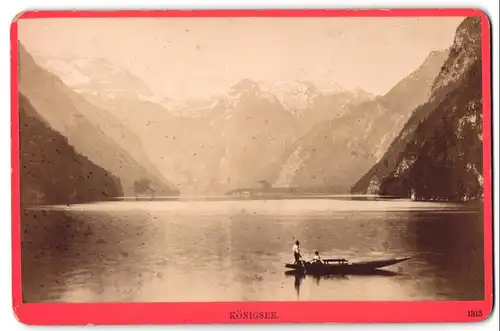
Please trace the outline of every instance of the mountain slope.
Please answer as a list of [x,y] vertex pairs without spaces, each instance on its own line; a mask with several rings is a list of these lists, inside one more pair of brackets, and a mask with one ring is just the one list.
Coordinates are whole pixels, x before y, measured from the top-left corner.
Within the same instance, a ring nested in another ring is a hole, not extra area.
[[148,144],[151,157],[160,149],[175,157],[157,159],[158,164],[170,178],[175,178],[183,189],[192,194],[221,194],[233,188],[258,185],[260,180],[272,180],[278,175],[283,155],[296,138],[291,114],[285,110],[273,95],[261,90],[257,83],[245,79],[234,86],[207,110],[206,116],[191,118],[168,115],[158,109],[148,113],[148,124],[143,124],[141,129],[136,122],[136,130],[141,130],[141,135],[150,141],[162,142],[158,145]]
[[261,186],[257,183],[263,180],[271,182],[278,176],[281,164],[285,161],[286,153],[291,153],[296,139],[296,135],[292,115],[281,104],[275,95],[261,89],[260,85],[250,80],[243,80],[232,87],[227,98],[216,107],[211,115],[213,119],[213,132],[220,132],[220,139],[218,144],[222,149],[221,161],[217,169],[218,182],[224,184],[226,190],[244,187]]
[[417,108],[407,123],[380,162],[367,172],[352,188],[353,193],[370,193],[408,197],[421,200],[457,200],[480,199],[482,195],[483,180],[482,175],[482,90],[480,38],[480,18],[466,18],[457,29],[456,36],[448,57],[440,73],[434,82],[432,92],[427,103]]
[[124,95],[132,91],[146,98],[152,97],[152,93],[146,84],[140,79],[124,68],[101,58],[54,57],[36,57],[41,66],[51,72],[56,73],[65,85],[78,92],[82,92],[92,94],[102,93],[111,98]]
[[216,188],[211,186],[216,178],[214,172],[218,167],[219,160],[222,156],[223,151],[218,139],[221,134],[208,124],[205,118],[194,118],[174,116],[166,109],[159,104],[139,99],[131,93],[130,95],[111,99],[97,95],[92,96],[87,94],[82,95],[91,102],[107,110],[140,137],[145,152],[156,168],[161,169],[163,175],[170,179],[183,193],[189,195],[213,192]]
[[402,80],[387,93],[377,100],[391,112],[393,117],[390,120],[393,125],[392,129],[388,130],[376,147],[375,152],[377,162],[387,150],[389,146],[396,137],[416,107],[426,102],[431,92],[434,81],[447,58],[449,54],[449,50],[437,51],[431,52],[420,67]]
[[169,182],[159,174],[142,151],[140,143],[133,133],[125,128],[118,120],[105,111],[89,102],[81,95],[71,90],[57,77],[38,66],[21,44],[19,50],[20,61],[19,72],[20,91],[26,96],[45,121],[53,128],[67,138],[70,145],[74,146],[77,151],[88,158],[94,163],[102,167],[120,178],[125,195],[135,195],[134,183],[143,179],[147,179],[158,194],[178,194],[178,190]]
[[20,93],[19,98],[20,158],[20,177],[21,205],[76,203],[107,200],[114,197],[123,195],[122,188],[119,179],[78,153],[68,143],[67,139],[53,129],[41,118],[25,96]]
[[433,81],[445,60],[447,52],[432,52],[420,67],[400,82],[384,96],[356,104],[348,105],[346,111],[336,119],[317,123],[297,144],[299,149],[294,152],[284,165],[278,180],[273,184],[277,186],[298,186],[331,187],[332,192],[349,192],[353,183],[373,165],[377,162],[404,124],[414,106],[425,101],[431,89]]
[[441,68],[444,64],[449,54],[449,50],[444,51],[435,51],[430,53],[419,68],[406,77],[397,84],[388,92],[377,100],[390,109],[400,109],[401,112],[406,112],[413,109],[426,101],[428,97],[433,84]]

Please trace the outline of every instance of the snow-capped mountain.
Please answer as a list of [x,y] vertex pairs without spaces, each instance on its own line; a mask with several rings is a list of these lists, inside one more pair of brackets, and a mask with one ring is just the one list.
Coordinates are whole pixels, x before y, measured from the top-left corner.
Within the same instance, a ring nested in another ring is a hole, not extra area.
[[315,99],[322,94],[321,92],[313,83],[305,81],[278,81],[267,84],[263,83],[263,89],[276,96],[277,98],[284,108],[295,113],[299,113],[309,108],[313,105]]
[[320,103],[322,99],[338,97],[342,104],[347,104],[365,101],[374,98],[371,94],[359,88],[353,90],[349,90],[337,84],[332,84],[323,89],[318,88],[313,82],[300,80],[294,81],[275,81],[271,82],[255,81],[244,79],[230,88],[229,92],[225,94],[222,98],[228,105],[234,104],[234,102],[238,101],[241,95],[251,93],[255,96],[269,100],[271,102],[279,102],[283,108],[297,116],[304,116]]
[[[172,183],[161,174],[144,152],[143,144],[134,132],[128,128],[119,120],[101,107],[97,107],[81,94],[75,92],[72,88],[81,86],[93,81],[91,77],[74,69],[84,66],[86,62],[78,62],[71,67],[62,65],[56,66],[64,73],[58,77],[38,65],[29,52],[20,43],[19,48],[20,67],[19,74],[19,89],[46,124],[66,138],[69,145],[73,146],[76,152],[84,156],[93,163],[104,169],[118,178],[126,195],[134,194],[134,182],[144,179],[150,181],[155,190],[161,194],[177,194],[178,190]],[[61,77],[72,83],[73,87],[68,87]],[[102,84],[108,84],[103,79]],[[83,75],[88,77],[83,80]]]
[[319,89],[313,82],[303,80],[291,81],[279,81],[267,82],[244,79],[232,86],[225,92],[207,98],[197,99],[180,99],[166,93],[152,91],[143,80],[122,66],[101,58],[53,57],[36,57],[37,62],[43,67],[58,76],[69,87],[78,93],[95,97],[102,97],[113,99],[133,96],[140,100],[160,105],[176,116],[201,117],[209,115],[212,109],[224,104],[226,108],[232,108],[242,95],[252,93],[273,102],[278,102],[295,116],[307,116],[311,109],[319,107],[323,109],[324,102],[331,103],[335,98],[338,102],[333,103],[331,108],[338,108],[348,104],[361,102],[374,97],[360,88],[349,90],[335,83],[331,83]]
[[315,124],[341,117],[350,112],[356,105],[373,98],[370,94],[360,89],[350,90],[333,83],[319,87],[308,81],[286,81],[266,82],[244,79],[231,86],[225,92],[206,99],[185,100],[153,91],[139,78],[124,68],[101,59],[43,58],[39,62],[59,77],[72,89],[94,104],[107,111],[136,133],[141,140],[148,156],[167,178],[171,179],[183,192],[200,193],[222,193],[229,189],[252,185],[261,180],[276,182],[283,165],[293,152],[299,139],[309,132]]
[[146,99],[155,97],[148,86],[139,78],[131,73],[125,68],[101,58],[54,57],[36,57],[36,62],[49,71],[55,74],[69,87],[78,93],[99,94],[103,94],[110,98],[115,98],[129,93],[133,90],[137,95]]

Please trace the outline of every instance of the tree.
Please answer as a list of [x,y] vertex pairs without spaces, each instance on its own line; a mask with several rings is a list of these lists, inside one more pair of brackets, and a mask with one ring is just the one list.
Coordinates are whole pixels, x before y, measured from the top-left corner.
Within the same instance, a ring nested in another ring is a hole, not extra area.
[[261,180],[257,182],[260,184],[261,184],[263,190],[267,190],[271,189],[272,186],[265,180]]
[[133,185],[135,197],[137,201],[138,199],[138,195],[141,194],[149,193],[152,195],[151,200],[153,200],[155,196],[155,191],[151,186],[151,181],[147,179],[144,178],[139,180],[134,181],[134,185]]

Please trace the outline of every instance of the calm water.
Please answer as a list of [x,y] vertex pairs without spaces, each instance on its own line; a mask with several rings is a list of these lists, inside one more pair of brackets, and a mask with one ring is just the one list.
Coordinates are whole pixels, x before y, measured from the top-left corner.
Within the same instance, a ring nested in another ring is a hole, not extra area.
[[[483,298],[483,228],[482,213],[456,205],[399,201],[365,201],[326,199],[230,201],[195,201],[117,202],[23,211],[23,295],[26,302],[195,301],[244,301],[393,300],[479,300]],[[388,268],[395,274],[314,278],[308,276],[301,278],[285,275],[284,263],[293,260],[291,249],[295,239],[300,239],[303,255],[309,258],[316,249],[325,257],[342,257],[352,260],[359,260],[412,255],[413,259]]]

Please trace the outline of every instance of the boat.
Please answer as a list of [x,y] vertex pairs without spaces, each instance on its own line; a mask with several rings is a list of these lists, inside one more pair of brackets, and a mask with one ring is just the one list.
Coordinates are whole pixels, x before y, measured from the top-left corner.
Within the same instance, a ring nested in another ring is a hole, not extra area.
[[402,275],[402,273],[385,269],[376,269],[372,270],[358,271],[352,270],[348,272],[327,272],[319,273],[321,272],[313,273],[306,273],[302,270],[287,270],[284,272],[285,276],[293,276],[297,278],[302,279],[306,277],[312,277],[316,279],[343,279],[347,277],[352,275],[361,276],[384,276],[388,277],[393,276]]
[[395,258],[376,260],[367,261],[351,262],[345,259],[323,259],[323,263],[315,263],[304,261],[303,264],[285,263],[286,268],[311,274],[338,274],[361,273],[365,273],[370,272],[405,261],[412,257],[402,257],[400,258]]

